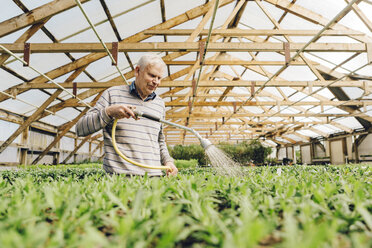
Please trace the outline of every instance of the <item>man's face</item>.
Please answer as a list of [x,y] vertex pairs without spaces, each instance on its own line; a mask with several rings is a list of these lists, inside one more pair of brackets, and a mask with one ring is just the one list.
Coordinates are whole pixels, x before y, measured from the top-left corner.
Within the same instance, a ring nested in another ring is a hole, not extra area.
[[138,91],[142,98],[144,98],[148,96],[155,91],[158,86],[159,86],[161,79],[163,75],[163,67],[160,65],[155,64],[153,65],[148,65],[144,68],[140,68],[138,65],[135,70],[136,82],[136,86]]

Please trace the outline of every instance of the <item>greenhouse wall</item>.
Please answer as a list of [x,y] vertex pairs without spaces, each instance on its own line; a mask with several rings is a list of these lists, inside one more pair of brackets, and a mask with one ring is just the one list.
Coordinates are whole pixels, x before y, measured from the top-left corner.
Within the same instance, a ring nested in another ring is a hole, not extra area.
[[278,151],[278,155],[277,159],[279,160],[283,160],[283,158],[287,158],[286,149],[286,147],[280,147]]
[[292,161],[293,159],[293,147],[287,147],[287,158],[291,159]]
[[[55,158],[51,155],[46,155],[37,163],[40,164],[49,165],[53,164],[53,159]],[[28,164],[31,164],[33,160],[34,161],[37,158],[39,154],[31,154],[33,153],[29,154],[28,153],[27,158]]]
[[330,142],[331,158],[331,163],[334,164],[344,164],[345,162],[344,148],[343,144],[343,140],[339,139],[341,140],[333,140]]
[[273,147],[272,150],[271,155],[270,153],[268,157],[271,158],[276,158],[276,154],[277,148]]
[[367,161],[372,162],[372,134],[369,134],[360,144],[358,147],[358,152],[360,162],[361,161]]
[[[1,120],[0,121],[0,141],[6,141],[19,127],[19,125],[17,124]],[[22,134],[21,136],[20,134],[13,142],[14,143],[20,143]]]
[[[6,165],[31,164],[48,146],[55,138],[55,134],[33,128],[21,134],[0,154],[0,164]],[[67,156],[75,149],[75,138],[63,137],[37,164],[47,164],[62,163]],[[66,163],[78,163],[86,161],[98,161],[101,156],[102,149],[99,148],[95,150],[98,144],[87,142],[78,150],[77,155],[72,156]],[[20,125],[5,121],[0,120],[0,143],[6,141],[17,129]],[[90,154],[93,150],[95,154]],[[81,141],[81,138],[78,142],[78,145]]]
[[323,145],[324,144],[318,143],[314,143],[313,146],[313,153],[314,151],[313,157],[316,158],[322,158],[326,157],[326,153],[325,148]]
[[311,164],[312,162],[311,152],[311,148],[310,143],[309,145],[305,145],[301,146],[301,151],[300,149],[301,153],[302,163],[305,164]]
[[[80,153],[85,153],[89,154],[89,143],[87,142],[84,144],[83,145],[79,150]],[[78,142],[78,143],[79,144],[81,141]]]
[[64,137],[62,138],[61,138],[59,142],[60,144],[59,146],[61,150],[69,151],[73,151],[75,146],[74,143],[75,145],[75,139],[68,137]]
[[19,149],[16,147],[9,146],[11,147],[7,147],[1,154],[0,152],[0,162],[3,163],[11,163],[11,164],[15,163],[15,164],[19,162],[18,156],[19,158]]
[[30,130],[32,131],[29,131],[28,143],[29,147],[34,149],[35,150],[44,150],[55,138],[55,136],[54,135],[50,135]]

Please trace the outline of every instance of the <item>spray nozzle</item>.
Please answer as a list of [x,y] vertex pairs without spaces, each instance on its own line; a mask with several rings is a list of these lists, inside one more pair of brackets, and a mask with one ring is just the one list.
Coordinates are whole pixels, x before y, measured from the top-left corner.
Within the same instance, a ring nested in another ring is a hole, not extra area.
[[213,144],[207,139],[202,139],[204,138],[200,139],[200,142],[202,146],[206,151],[207,147],[211,146]]
[[202,138],[199,133],[197,133],[194,129],[187,127],[174,123],[164,120],[159,117],[146,113],[136,110],[134,110],[135,115],[138,116],[147,118],[154,121],[160,122],[177,127],[191,132],[192,133],[198,138],[200,142],[202,147],[205,149],[213,144],[207,139]]
[[161,121],[160,117],[155,116],[147,113],[141,112],[143,111],[134,110],[134,114],[138,117],[144,117],[154,121],[161,122]]

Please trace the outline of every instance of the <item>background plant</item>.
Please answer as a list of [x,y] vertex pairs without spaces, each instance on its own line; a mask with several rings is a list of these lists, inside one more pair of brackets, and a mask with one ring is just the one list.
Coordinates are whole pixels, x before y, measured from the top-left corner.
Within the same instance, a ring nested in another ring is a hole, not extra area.
[[255,165],[262,165],[270,154],[271,154],[272,150],[270,147],[266,147],[261,144],[258,140],[253,140],[249,142],[245,141],[238,144],[233,144],[223,143],[219,144],[219,148],[220,148],[227,154],[240,164],[245,165],[249,164],[251,160]]
[[189,160],[193,159],[197,160],[199,165],[207,165],[205,152],[204,149],[199,145],[197,145],[193,144],[195,145],[189,145],[185,146],[181,145],[176,145],[173,147],[168,147],[169,149],[170,154],[174,159],[181,160]]

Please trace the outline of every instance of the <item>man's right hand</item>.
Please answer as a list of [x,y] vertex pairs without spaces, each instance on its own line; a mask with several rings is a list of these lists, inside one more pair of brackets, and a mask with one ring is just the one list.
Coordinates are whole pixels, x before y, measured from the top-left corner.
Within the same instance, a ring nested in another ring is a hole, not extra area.
[[135,110],[135,107],[133,106],[129,106],[121,104],[114,104],[116,105],[107,106],[105,110],[108,116],[109,116],[116,119],[127,118],[133,117],[134,119],[138,119],[138,118],[133,111]]

